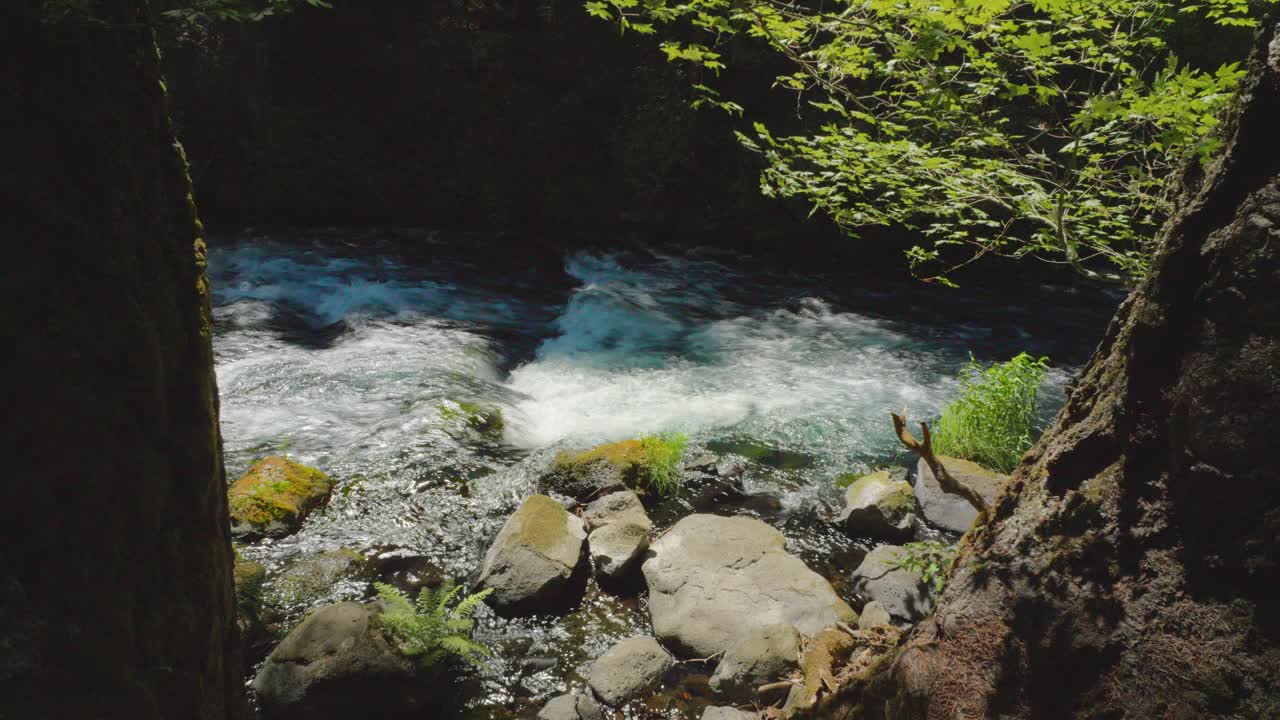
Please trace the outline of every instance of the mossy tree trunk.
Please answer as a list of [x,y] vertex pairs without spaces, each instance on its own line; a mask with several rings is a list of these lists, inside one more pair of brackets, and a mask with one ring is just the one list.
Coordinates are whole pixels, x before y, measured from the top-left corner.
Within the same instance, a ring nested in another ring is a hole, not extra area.
[[945,594],[932,617],[916,628],[890,669],[851,686],[818,709],[820,717],[957,718],[1280,718],[1280,458],[1275,440],[1280,412],[1280,43],[1274,27],[1265,31],[1229,123],[1227,148],[1169,225],[1151,277],[1123,304],[1055,423],[1026,457],[990,511],[988,520],[967,534]]
[[183,154],[170,126],[159,62],[144,0],[101,0],[93,4],[94,22],[41,23],[32,1],[0,10],[0,68],[5,96],[0,116],[6,135],[0,179],[5,235],[0,291],[5,343],[5,453],[3,579],[0,583],[0,718],[241,718],[244,706],[232,592],[232,561],[210,340],[211,323],[201,236]]

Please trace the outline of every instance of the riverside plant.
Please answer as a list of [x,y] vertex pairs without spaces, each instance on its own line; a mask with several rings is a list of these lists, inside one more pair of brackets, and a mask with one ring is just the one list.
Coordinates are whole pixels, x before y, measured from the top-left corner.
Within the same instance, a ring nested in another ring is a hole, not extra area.
[[955,547],[936,541],[921,541],[906,544],[901,552],[891,561],[896,568],[919,574],[923,582],[932,586],[937,593],[941,593],[945,586],[947,570],[957,554]]
[[644,460],[638,481],[646,487],[660,495],[667,496],[674,494],[681,488],[680,460],[688,441],[686,435],[673,433],[643,436],[640,440]]
[[492,653],[487,646],[472,639],[473,615],[478,606],[493,590],[487,589],[457,599],[463,588],[449,580],[436,589],[424,588],[420,591],[416,603],[411,603],[408,597],[394,586],[374,582],[379,598],[387,605],[381,617],[383,626],[405,656],[413,658],[424,671],[435,666],[447,657],[456,657],[476,667],[481,666],[483,659]]
[[1004,473],[1012,472],[1033,441],[1039,408],[1038,393],[1048,369],[1048,359],[1043,357],[1036,359],[1024,352],[1006,362],[985,367],[972,357],[959,374],[961,394],[947,404],[933,430],[933,448],[936,453],[963,458]]

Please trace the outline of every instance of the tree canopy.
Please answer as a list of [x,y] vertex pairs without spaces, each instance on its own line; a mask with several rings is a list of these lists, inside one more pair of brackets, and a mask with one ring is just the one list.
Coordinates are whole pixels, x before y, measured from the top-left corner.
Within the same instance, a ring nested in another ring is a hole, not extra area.
[[[917,231],[923,239],[907,252],[917,276],[944,283],[954,268],[987,255],[1028,257],[1067,265],[1088,278],[1130,284],[1145,274],[1158,229],[1170,212],[1170,180],[1189,155],[1206,162],[1221,142],[1214,133],[1219,112],[1243,74],[1235,57],[1201,68],[1180,61],[1168,39],[1176,28],[1194,23],[1229,41],[1234,29],[1251,27],[1271,0],[1208,0],[1204,3],[1156,0],[590,0],[587,11],[636,33],[661,34],[667,58],[717,72],[725,67],[724,44],[741,35],[765,43],[789,60],[792,71],[776,78],[775,86],[798,93],[806,130],[777,135],[760,122],[738,139],[766,160],[760,188],[768,196],[803,197],[851,234],[874,225]],[[741,115],[744,108],[701,83],[699,101]]]

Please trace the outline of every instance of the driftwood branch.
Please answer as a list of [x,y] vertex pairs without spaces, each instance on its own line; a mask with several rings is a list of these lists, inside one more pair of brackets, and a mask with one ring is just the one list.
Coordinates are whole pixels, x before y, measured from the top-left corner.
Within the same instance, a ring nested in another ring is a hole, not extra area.
[[925,461],[944,492],[961,496],[980,512],[988,510],[988,504],[982,496],[971,488],[955,479],[933,452],[930,429],[924,421],[920,423],[923,441],[916,439],[906,427],[906,409],[900,414],[890,412],[896,434],[901,442]]

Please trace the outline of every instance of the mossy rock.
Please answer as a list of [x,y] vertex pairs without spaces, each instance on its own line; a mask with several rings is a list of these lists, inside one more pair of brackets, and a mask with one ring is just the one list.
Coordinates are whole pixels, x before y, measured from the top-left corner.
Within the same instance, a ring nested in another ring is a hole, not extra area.
[[846,488],[845,505],[841,518],[847,532],[854,536],[901,541],[908,539],[913,535],[917,524],[916,511],[916,499],[911,485],[903,480],[894,480],[889,470],[881,470],[860,477]]
[[588,450],[560,452],[540,479],[541,492],[552,492],[579,500],[585,500],[629,488],[643,495],[651,492],[646,481],[651,474],[656,462],[643,441],[636,438],[600,445]]
[[585,542],[586,534],[581,519],[569,513],[553,499],[544,495],[534,495],[527,499],[508,520],[488,550],[482,566],[479,581],[481,586],[494,589],[487,602],[497,609],[515,614],[542,609],[560,609],[573,603],[580,597],[586,568]]
[[332,493],[333,481],[321,471],[279,456],[271,456],[256,462],[228,491],[233,534],[239,536],[260,536],[279,537],[296,531],[310,512],[326,503]]
[[236,608],[236,623],[241,635],[245,668],[249,669],[265,656],[270,646],[270,638],[263,619],[263,591],[266,578],[266,568],[260,563],[242,558],[237,555],[233,571]]
[[441,418],[449,426],[467,428],[492,439],[500,439],[505,429],[505,420],[500,407],[468,401],[451,401],[438,405]]

